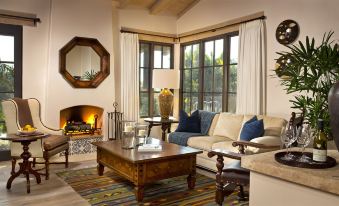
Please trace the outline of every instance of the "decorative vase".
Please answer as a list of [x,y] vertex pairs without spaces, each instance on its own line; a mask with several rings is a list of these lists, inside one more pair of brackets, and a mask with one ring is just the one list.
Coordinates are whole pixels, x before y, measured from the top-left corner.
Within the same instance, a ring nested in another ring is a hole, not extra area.
[[329,92],[328,99],[330,118],[330,125],[332,132],[332,134],[338,150],[339,152],[339,81],[332,86],[332,87]]
[[160,115],[162,119],[169,119],[169,117],[172,111],[173,105],[173,100],[174,96],[172,92],[169,89],[165,88],[163,89],[162,89],[159,95],[159,99]]

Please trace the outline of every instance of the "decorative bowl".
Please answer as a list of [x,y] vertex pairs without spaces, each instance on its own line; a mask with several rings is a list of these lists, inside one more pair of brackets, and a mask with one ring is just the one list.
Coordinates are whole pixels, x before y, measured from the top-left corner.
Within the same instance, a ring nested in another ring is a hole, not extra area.
[[37,130],[35,127],[34,130],[26,131],[28,130],[18,130],[18,133],[24,135],[29,135],[33,134],[37,132]]

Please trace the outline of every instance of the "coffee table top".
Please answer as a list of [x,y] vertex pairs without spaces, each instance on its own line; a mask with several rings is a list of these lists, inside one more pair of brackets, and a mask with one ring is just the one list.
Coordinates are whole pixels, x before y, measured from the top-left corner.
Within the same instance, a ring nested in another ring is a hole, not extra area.
[[157,139],[152,138],[152,141],[159,141],[159,144],[162,145],[162,151],[152,152],[138,152],[138,148],[132,149],[122,149],[121,140],[103,141],[95,142],[91,143],[101,149],[105,150],[110,153],[130,162],[135,163],[147,162],[162,159],[172,158],[172,157],[192,155],[202,153],[202,151],[193,148],[187,147],[165,142]]

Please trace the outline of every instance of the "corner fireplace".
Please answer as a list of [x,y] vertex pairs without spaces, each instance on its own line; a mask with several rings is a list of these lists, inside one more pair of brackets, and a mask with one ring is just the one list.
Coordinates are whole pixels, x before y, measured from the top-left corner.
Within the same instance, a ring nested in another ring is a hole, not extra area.
[[60,112],[60,128],[64,129],[64,133],[71,136],[82,135],[89,135],[100,134],[102,133],[103,119],[103,108],[95,106],[89,105],[77,105],[79,106],[74,106],[63,109]]

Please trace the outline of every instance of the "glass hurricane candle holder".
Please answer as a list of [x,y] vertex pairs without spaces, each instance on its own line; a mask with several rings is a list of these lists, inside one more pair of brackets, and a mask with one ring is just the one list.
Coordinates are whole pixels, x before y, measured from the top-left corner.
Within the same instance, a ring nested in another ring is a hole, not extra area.
[[122,148],[125,149],[131,149],[135,148],[135,147],[137,143],[137,138],[135,136],[135,132],[133,131],[123,131],[122,140]]
[[122,147],[124,149],[133,149],[136,145],[137,144],[135,136],[135,125],[136,125],[134,121],[121,121],[121,129]]
[[145,143],[145,140],[148,135],[148,125],[142,124],[136,124],[135,129],[135,133],[139,141],[139,144],[141,144]]

